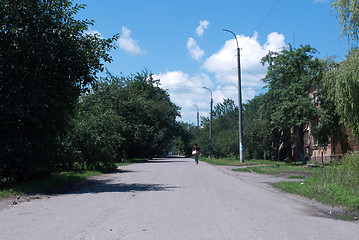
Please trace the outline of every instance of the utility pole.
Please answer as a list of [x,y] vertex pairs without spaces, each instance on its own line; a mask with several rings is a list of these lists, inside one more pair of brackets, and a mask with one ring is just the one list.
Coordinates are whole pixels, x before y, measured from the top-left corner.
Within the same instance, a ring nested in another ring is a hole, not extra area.
[[236,34],[229,30],[223,29],[223,30],[233,34],[236,40],[237,46],[237,56],[238,76],[238,101],[239,121],[239,153],[240,163],[244,163],[244,159],[243,142],[242,114],[242,103],[241,84],[241,78],[240,59],[240,50],[237,39]]
[[213,104],[212,91],[208,88],[203,86],[202,88],[207,89],[209,92],[210,90],[211,95],[210,110],[210,120],[209,133],[209,137],[211,140],[212,134],[212,110]]
[[194,105],[197,109],[197,127],[199,127],[199,111],[198,106],[194,104]]

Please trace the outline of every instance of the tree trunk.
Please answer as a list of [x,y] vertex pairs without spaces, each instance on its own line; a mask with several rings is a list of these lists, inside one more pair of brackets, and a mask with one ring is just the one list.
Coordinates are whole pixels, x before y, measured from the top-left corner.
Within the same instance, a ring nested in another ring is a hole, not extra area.
[[303,132],[304,125],[300,125],[302,126],[295,126],[296,141],[295,150],[295,161],[302,161],[302,164],[305,165],[306,165],[306,160],[304,154],[304,130]]

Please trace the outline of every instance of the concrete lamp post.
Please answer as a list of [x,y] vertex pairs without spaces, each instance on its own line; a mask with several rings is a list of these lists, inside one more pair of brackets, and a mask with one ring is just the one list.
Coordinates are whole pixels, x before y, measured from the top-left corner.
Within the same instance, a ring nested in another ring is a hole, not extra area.
[[238,43],[238,41],[236,35],[231,31],[226,29],[222,29],[232,34],[236,40],[237,46],[237,57],[238,77],[238,96],[239,124],[239,155],[240,163],[244,163],[244,159],[243,142],[243,134],[242,115],[242,103],[241,84],[241,78],[240,59],[240,49]]

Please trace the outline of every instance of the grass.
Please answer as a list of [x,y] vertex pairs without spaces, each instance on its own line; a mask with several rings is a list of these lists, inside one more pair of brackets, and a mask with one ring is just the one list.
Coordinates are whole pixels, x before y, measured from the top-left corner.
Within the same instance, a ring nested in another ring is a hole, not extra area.
[[235,159],[226,159],[222,158],[218,159],[211,159],[203,157],[199,160],[207,162],[214,165],[236,166],[240,167],[232,170],[234,171],[247,172],[254,172],[264,174],[278,174],[289,173],[293,174],[298,173],[316,173],[320,172],[320,168],[314,168],[310,167],[306,168],[301,165],[301,162],[294,163],[276,162],[278,161],[260,160],[254,159],[245,161],[244,163],[240,163],[240,161]]
[[288,179],[304,179],[307,177],[303,176],[289,176]]
[[239,163],[241,162],[237,159],[225,158],[218,158],[220,159],[212,158],[200,157],[199,159],[200,161],[204,161],[211,164],[215,165],[234,166],[249,166],[253,165],[272,164],[277,163],[284,164],[281,162],[275,162],[267,160],[263,160],[251,159],[253,160],[246,161],[243,163]]
[[4,197],[12,195],[25,194],[34,194],[39,193],[50,192],[54,190],[54,189],[58,189],[71,184],[82,181],[92,176],[101,174],[100,172],[92,171],[83,171],[75,172],[72,171],[68,172],[63,172],[44,179],[33,180],[19,183],[13,185],[13,186],[0,190],[0,197]]
[[[0,197],[6,197],[15,195],[32,194],[44,193],[56,191],[58,189],[63,189],[69,186],[69,185],[83,181],[88,178],[93,176],[102,174],[102,172],[96,171],[69,171],[55,174],[47,178],[43,179],[34,180],[18,183],[2,189],[0,189]],[[116,167],[127,165],[129,164],[142,162],[147,161],[144,159],[137,159],[133,160],[119,163],[115,163]]]
[[303,173],[307,173],[311,174],[312,173],[316,173],[320,172],[320,168],[312,168],[304,167],[299,163],[290,163],[276,162],[272,162],[272,164],[266,164],[259,166],[248,166],[245,168],[238,168],[233,170],[236,171],[248,171],[255,172],[263,174],[286,174],[291,173],[289,174]]
[[249,172],[254,172],[264,174],[291,174],[288,178],[300,180],[298,181],[272,183],[272,185],[277,188],[289,193],[301,195],[310,199],[315,199],[320,202],[336,206],[344,206],[355,215],[359,215],[359,153],[354,153],[345,156],[340,163],[335,163],[327,164],[323,167],[304,167],[299,163],[290,163],[256,160],[249,160],[242,164],[238,160],[216,159],[200,159],[211,164],[217,165],[238,166],[234,171]]
[[298,194],[302,196],[315,199],[321,202],[333,205],[344,206],[350,211],[358,215],[359,213],[359,153],[353,153],[345,156],[340,164],[335,164],[330,166],[326,166],[319,174],[310,177],[302,183],[288,182],[281,182],[273,184],[273,186],[287,192]]

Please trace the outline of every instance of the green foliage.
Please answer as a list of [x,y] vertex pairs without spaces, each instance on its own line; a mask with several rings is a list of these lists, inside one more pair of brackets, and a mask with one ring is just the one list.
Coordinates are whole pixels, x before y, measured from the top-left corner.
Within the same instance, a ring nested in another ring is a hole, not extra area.
[[246,104],[244,104],[243,119],[243,138],[245,139],[244,143],[245,159],[253,159],[258,158],[269,159],[270,155],[271,137],[270,127],[268,124],[268,122],[263,110],[266,110],[263,108],[265,97],[264,95],[260,95],[255,97]]
[[92,176],[101,174],[100,172],[88,171],[77,171],[75,172],[71,171],[69,172],[64,172],[51,176],[47,178],[34,180],[23,182],[18,183],[11,186],[11,188],[7,188],[0,190],[0,196],[3,197],[11,195],[22,194],[27,194],[46,193],[60,191],[66,187],[71,184],[80,182]]
[[354,137],[359,138],[359,108],[358,104],[359,100],[359,50],[353,50],[347,57],[347,59],[340,64],[331,63],[331,67],[326,73],[324,81],[324,86],[329,96],[335,104],[335,110],[339,115],[346,128],[351,130]]
[[[192,156],[192,148],[195,143],[198,143],[199,139],[203,136],[204,132],[200,129],[197,127],[192,126],[188,126],[188,124],[184,123],[179,123],[180,126],[178,130],[178,135],[175,139],[174,143],[175,147],[174,151],[180,151],[182,156],[183,155],[188,156]],[[201,145],[201,151],[205,151],[202,147],[203,145],[204,149],[206,145],[202,144]],[[206,139],[208,139],[208,131],[205,138]]]
[[316,179],[324,184],[334,184],[340,186],[344,188],[353,189],[359,190],[358,188],[359,184],[359,153],[350,153],[345,156],[341,161],[341,162],[334,166],[329,168],[325,168],[321,177],[321,178]]
[[322,65],[318,59],[311,55],[316,53],[316,50],[307,45],[295,50],[290,45],[289,50],[283,50],[279,53],[271,52],[261,60],[263,64],[268,63],[268,71],[266,77],[262,80],[267,83],[269,89],[268,94],[274,96],[271,100],[271,104],[274,105],[273,120],[283,128],[289,128],[295,126],[301,126],[309,121],[309,119],[317,114],[315,106],[313,106],[312,100],[309,96],[309,88],[315,83],[314,81],[321,72]]
[[332,0],[331,3],[332,10],[335,14],[337,19],[339,19],[339,25],[342,29],[342,35],[346,36],[350,40],[357,42],[359,39],[359,8],[358,1],[356,0]]
[[160,81],[153,79],[151,74],[146,71],[134,75],[119,77],[109,74],[107,78],[97,84],[91,93],[82,96],[78,108],[78,114],[74,120],[74,129],[70,134],[69,138],[73,148],[76,161],[86,168],[94,169],[112,167],[115,161],[120,161],[138,158],[152,157],[169,148],[172,141],[178,130],[175,119],[178,115],[179,108],[171,102],[168,93],[158,86]]
[[[311,173],[316,173],[320,171],[320,169],[318,168],[303,168],[303,166],[299,163],[301,162],[293,163],[289,163],[270,161],[272,162],[263,163],[258,166],[253,166],[247,167],[246,171],[257,172],[257,173],[268,174],[278,174],[295,175],[298,179],[298,175],[301,174],[303,175]],[[234,171],[241,171],[244,169],[240,168],[238,169],[234,169]]]
[[359,212],[359,154],[357,153],[349,153],[340,162],[331,166],[327,166],[319,173],[309,178],[303,183],[276,183],[274,186],[290,192],[302,195],[311,198],[315,198],[319,201],[331,204],[346,206],[353,212]]
[[281,164],[279,165],[285,164],[282,162],[277,162],[268,160],[254,159],[249,159],[247,160],[243,163],[240,162],[240,160],[235,158],[236,157],[217,158],[212,158],[202,157],[201,156],[200,161],[204,161],[214,165],[233,166],[240,166],[245,167],[243,166],[262,165],[270,165]]
[[346,60],[339,64],[331,62],[329,71],[326,72],[325,81],[325,86],[328,91],[331,98],[335,105],[336,112],[340,117],[346,128],[350,130],[355,138],[359,137],[359,112],[358,106],[359,96],[358,92],[359,88],[358,73],[359,67],[359,52],[356,46],[357,46],[359,38],[359,6],[357,0],[331,0],[332,13],[333,11],[339,21],[339,25],[342,29],[342,35],[346,36],[353,44],[353,48],[349,53]]
[[[280,133],[280,136],[286,136],[293,130],[293,140],[295,137],[295,161],[301,160],[305,164],[303,138],[305,125],[318,116],[318,111],[309,95],[309,90],[311,86],[315,86],[320,79],[323,67],[323,63],[312,55],[316,53],[316,50],[308,45],[306,45],[294,50],[290,45],[288,50],[283,50],[279,53],[273,52],[269,52],[262,60],[262,64],[268,64],[268,71],[266,77],[262,80],[268,84],[268,91],[265,98],[266,98],[264,111],[268,111],[264,115],[270,119],[267,120],[271,129],[273,136],[275,132]],[[288,138],[278,140],[277,150],[282,143],[287,146],[292,145],[288,142]],[[291,157],[287,152],[285,157]]]
[[326,148],[330,142],[333,147],[339,142],[346,137],[344,132],[340,123],[340,116],[336,113],[335,108],[335,104],[333,100],[328,93],[327,88],[320,88],[316,94],[317,100],[318,98],[317,104],[320,109],[320,119],[312,122],[311,130],[314,137],[318,143],[320,147]]
[[0,3],[0,145],[0,179],[4,182],[13,182],[47,174],[51,172],[60,160],[63,148],[61,143],[68,126],[80,93],[83,89],[96,81],[96,73],[102,70],[102,61],[112,61],[108,53],[113,47],[112,42],[117,39],[117,35],[110,39],[102,39],[98,36],[91,36],[83,33],[93,22],[76,20],[74,16],[83,6],[73,4],[67,0],[52,1],[40,0],[21,0],[17,1],[3,0]]
[[212,137],[213,138],[209,139],[209,118],[202,118],[202,124],[203,128],[201,128],[196,137],[193,141],[198,143],[201,148],[202,152],[207,156],[221,157],[234,156],[238,155],[238,108],[235,104],[233,100],[229,99],[224,99],[223,103],[219,103],[214,107],[212,125]]

